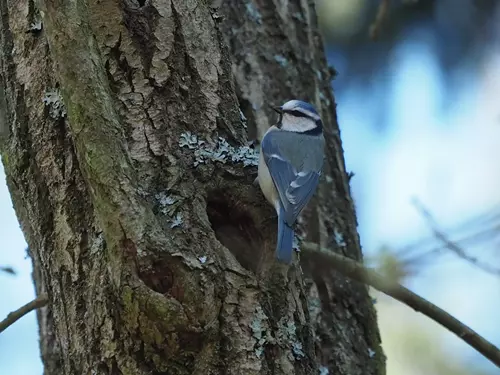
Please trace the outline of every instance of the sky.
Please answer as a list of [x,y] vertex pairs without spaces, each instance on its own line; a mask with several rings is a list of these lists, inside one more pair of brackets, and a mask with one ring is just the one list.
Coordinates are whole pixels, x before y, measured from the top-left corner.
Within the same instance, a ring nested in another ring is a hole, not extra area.
[[[13,267],[18,273],[15,277],[0,271],[0,319],[4,319],[9,312],[15,310],[35,298],[34,289],[31,278],[31,260],[27,258],[25,250],[27,246],[15,215],[5,181],[3,166],[0,165],[0,265]],[[39,358],[38,331],[35,313],[31,312],[0,334],[0,373],[7,375],[40,375],[44,372]]]
[[[443,105],[448,94],[444,89],[441,73],[429,41],[430,35],[418,32],[391,51],[390,66],[385,70],[393,73],[389,76],[377,76],[373,85],[367,85],[362,95],[357,87],[336,95],[347,169],[356,172],[351,184],[356,205],[364,254],[372,254],[385,244],[396,249],[414,241],[432,235],[426,222],[412,204],[414,196],[423,202],[443,229],[452,228],[495,207],[500,211],[500,170],[497,163],[500,158],[500,114],[496,100],[500,87],[500,52],[495,50],[481,63],[476,76],[469,74],[469,79],[457,83],[453,104]],[[498,316],[500,305],[500,278],[486,273],[457,258],[448,257],[427,266],[420,275],[407,281],[406,285],[416,292],[445,310],[500,347],[500,323]],[[463,360],[493,373],[496,368],[456,337],[427,319],[423,325],[432,330],[450,353],[460,352]],[[383,133],[377,129],[372,111],[379,102],[376,95],[389,95],[389,123]],[[385,309],[388,316],[381,312],[382,342],[390,338],[383,333],[389,331],[393,323],[394,311]],[[389,375],[402,373],[398,358],[387,353]],[[422,322],[421,316],[407,308],[400,319],[407,321]],[[422,370],[411,368],[405,374],[440,374],[429,369]],[[489,255],[481,259],[488,263],[499,258],[494,256],[495,249],[490,249]],[[468,247],[472,255],[485,253],[484,249]]]
[[[335,92],[347,169],[356,173],[351,184],[357,210],[364,254],[374,254],[384,244],[396,249],[414,241],[431,235],[428,225],[411,203],[413,196],[423,202],[443,229],[451,228],[500,205],[500,169],[498,163],[500,152],[500,115],[495,98],[500,90],[500,49],[495,49],[481,62],[476,74],[456,82],[451,105],[443,105],[450,94],[444,88],[442,75],[435,59],[429,34],[417,33],[407,38],[391,52],[390,64],[384,72],[376,75],[370,85],[346,87],[342,92]],[[416,276],[405,280],[405,285],[449,312],[500,347],[500,323],[497,312],[500,308],[500,279],[475,268],[460,259],[448,257],[430,264]],[[431,332],[433,342],[441,344],[440,349],[455,356],[458,352],[462,361],[494,373],[495,367],[460,340],[423,316],[386,298],[378,310],[383,342],[388,360],[388,375],[442,375],[424,363],[408,368],[407,353],[412,347],[403,342],[396,342],[391,332],[409,324]],[[0,167],[0,264],[14,267],[19,274],[15,276],[0,273],[0,319],[34,298],[30,261],[25,256],[26,245],[13,210],[3,172]],[[6,375],[29,374],[37,375],[43,372],[39,356],[36,314],[30,313],[0,335],[0,371]],[[379,105],[378,95],[386,96],[388,125],[384,131],[377,130],[374,113]],[[491,262],[494,253],[472,247],[470,251],[486,254],[486,261]]]

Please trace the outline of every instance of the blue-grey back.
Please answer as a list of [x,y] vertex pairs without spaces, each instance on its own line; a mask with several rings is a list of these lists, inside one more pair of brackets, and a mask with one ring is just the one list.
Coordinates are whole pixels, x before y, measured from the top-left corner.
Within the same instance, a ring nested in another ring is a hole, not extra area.
[[313,171],[320,172],[323,166],[324,152],[324,138],[322,134],[316,135],[310,135],[276,129],[268,132],[262,141],[269,153],[281,155],[288,160],[297,171]]

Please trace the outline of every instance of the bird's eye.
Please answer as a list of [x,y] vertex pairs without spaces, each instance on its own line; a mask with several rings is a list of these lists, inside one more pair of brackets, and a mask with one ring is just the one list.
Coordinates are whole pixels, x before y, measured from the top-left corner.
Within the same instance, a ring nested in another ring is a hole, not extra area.
[[309,118],[309,116],[302,112],[297,110],[292,110],[294,111],[287,112],[289,113],[295,117],[302,117]]

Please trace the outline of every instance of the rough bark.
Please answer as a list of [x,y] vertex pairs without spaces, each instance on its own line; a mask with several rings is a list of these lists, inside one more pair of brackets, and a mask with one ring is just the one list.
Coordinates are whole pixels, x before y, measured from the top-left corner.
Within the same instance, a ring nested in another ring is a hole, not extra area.
[[[47,291],[51,306],[38,312],[45,374],[316,374],[321,365],[336,374],[384,374],[384,360],[374,312],[366,287],[348,280],[314,262],[288,268],[273,261],[276,227],[273,211],[253,184],[256,169],[243,166],[242,159],[218,161],[227,142],[236,148],[248,140],[238,107],[247,117],[250,137],[263,132],[274,119],[265,105],[296,97],[314,102],[323,117],[328,145],[325,177],[317,197],[304,214],[300,227],[305,236],[357,260],[361,258],[355,215],[349,191],[330,81],[312,1],[215,1],[210,4],[197,0],[60,0],[1,0],[2,80],[0,142],[10,193],[32,256],[37,291]],[[193,142],[185,148],[187,131],[206,143]],[[57,91],[61,93],[66,109],[61,109]]]

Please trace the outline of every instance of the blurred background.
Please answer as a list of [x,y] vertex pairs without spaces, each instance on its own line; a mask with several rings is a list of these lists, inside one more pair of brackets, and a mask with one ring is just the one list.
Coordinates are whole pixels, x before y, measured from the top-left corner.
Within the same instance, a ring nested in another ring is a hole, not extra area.
[[[362,244],[367,262],[447,311],[495,344],[500,345],[500,135],[500,0],[316,0],[329,63],[337,70],[338,76],[332,83],[336,98],[347,169],[355,174],[350,182],[356,206]],[[459,339],[432,321],[389,297],[374,292],[389,375],[483,375],[498,374],[498,369]],[[2,168],[0,166],[0,267],[13,267],[17,275],[0,268],[0,319],[34,298],[30,261],[26,256],[26,245],[13,211]],[[38,330],[34,313],[30,313],[0,335],[0,366],[4,375],[42,374],[38,345]]]

